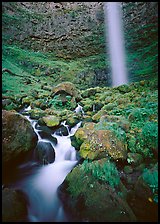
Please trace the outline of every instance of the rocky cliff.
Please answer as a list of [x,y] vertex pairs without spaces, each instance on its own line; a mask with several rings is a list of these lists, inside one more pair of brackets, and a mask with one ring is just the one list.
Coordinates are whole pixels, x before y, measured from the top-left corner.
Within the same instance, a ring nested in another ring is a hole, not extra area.
[[[111,74],[109,66],[109,57],[105,42],[107,35],[107,30],[104,23],[104,2],[14,2],[2,2],[2,23],[3,59],[5,68],[14,70],[15,66],[9,65],[8,60],[12,63],[26,72],[38,76],[44,76],[53,75],[54,82],[69,81],[73,82],[83,89],[87,87],[102,86],[110,85],[109,78]],[[158,6],[157,2],[122,2],[126,55],[129,77],[129,81],[134,81],[153,77],[157,74],[158,40],[157,30],[158,26]]]
[[103,9],[103,3],[87,2],[61,2],[57,3],[51,2],[3,2],[3,29],[4,39],[11,45],[14,41],[24,47],[31,48],[36,51],[54,52],[57,57],[70,58],[81,57],[101,53],[105,51],[104,34]]

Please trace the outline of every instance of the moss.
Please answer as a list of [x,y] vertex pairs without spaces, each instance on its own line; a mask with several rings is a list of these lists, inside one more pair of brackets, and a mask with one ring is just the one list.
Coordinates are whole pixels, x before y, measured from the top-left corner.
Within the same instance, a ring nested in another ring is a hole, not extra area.
[[43,120],[48,127],[57,127],[60,123],[60,121],[58,117],[56,116],[51,115],[49,116],[43,117]]

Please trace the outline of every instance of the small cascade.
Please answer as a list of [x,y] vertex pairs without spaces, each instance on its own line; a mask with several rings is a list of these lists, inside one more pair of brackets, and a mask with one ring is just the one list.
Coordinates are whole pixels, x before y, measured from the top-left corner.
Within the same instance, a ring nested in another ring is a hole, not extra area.
[[83,116],[84,114],[83,107],[78,104],[78,105],[75,109],[75,111],[74,109],[75,113],[80,113],[81,112]]
[[[38,125],[36,120],[31,119],[27,114],[26,117],[31,123],[34,130],[38,137],[38,143],[43,142],[42,147],[44,143],[49,143],[53,146],[55,153],[55,158],[54,162],[42,166],[36,167],[35,172],[32,172],[31,175],[23,176],[23,179],[19,180],[13,184],[13,188],[22,190],[28,197],[29,201],[28,210],[28,218],[29,222],[59,222],[68,221],[67,215],[65,213],[62,202],[59,198],[58,193],[58,189],[65,179],[66,175],[71,171],[78,161],[76,157],[76,152],[75,148],[71,145],[71,141],[70,137],[74,135],[77,130],[81,125],[81,122],[80,122],[70,129],[69,128],[65,121],[60,124],[67,129],[68,133],[66,136],[62,135],[56,134],[56,131],[50,134],[50,138],[45,138],[41,137],[40,133],[41,129],[40,125]],[[30,162],[20,166],[19,169],[23,170],[30,166]],[[57,139],[57,145],[51,140],[53,137]],[[31,108],[29,107],[24,110],[27,111]],[[31,166],[34,167],[34,165]]]

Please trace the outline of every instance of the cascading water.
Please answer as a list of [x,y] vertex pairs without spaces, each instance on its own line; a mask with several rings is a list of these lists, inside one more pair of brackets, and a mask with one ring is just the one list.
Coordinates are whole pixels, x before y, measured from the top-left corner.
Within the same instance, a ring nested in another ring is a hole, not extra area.
[[123,29],[122,22],[121,3],[119,2],[106,2],[105,5],[104,9],[105,15],[106,35],[106,43],[108,43],[109,49],[111,62],[112,76],[112,87],[117,86],[128,83],[127,72],[125,58],[125,54],[124,41],[122,27]]
[[[80,126],[81,122],[76,125],[69,131],[69,127],[64,122],[60,123],[67,128],[68,135],[64,136],[60,136],[55,132],[50,135],[57,139],[57,145],[50,140],[46,138],[42,138],[39,133],[41,128],[37,125],[37,121],[30,119],[29,116],[25,116],[31,123],[38,137],[38,142],[49,142],[55,150],[55,161],[47,165],[37,168],[32,174],[13,184],[13,188],[22,190],[28,197],[29,202],[28,207],[28,220],[31,222],[36,222],[40,221],[49,222],[53,221],[54,222],[59,222],[68,221],[67,215],[66,215],[61,201],[58,196],[58,188],[63,182],[66,176],[72,169],[76,165],[78,161],[76,157],[76,152],[75,148],[71,145],[71,141],[70,137],[74,135],[76,131]],[[28,164],[20,165],[20,170],[29,164],[35,164],[33,163],[26,163]],[[31,108],[26,108],[25,112],[26,111]]]

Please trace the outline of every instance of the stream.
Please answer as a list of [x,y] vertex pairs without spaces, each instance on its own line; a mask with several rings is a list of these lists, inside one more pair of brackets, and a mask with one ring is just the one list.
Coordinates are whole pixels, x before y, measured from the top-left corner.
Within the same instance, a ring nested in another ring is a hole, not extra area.
[[[71,141],[70,137],[74,135],[77,130],[81,125],[81,122],[80,122],[70,129],[69,128],[65,121],[60,124],[65,127],[68,133],[64,135],[55,131],[46,137],[46,136],[42,137],[40,134],[42,130],[40,125],[38,125],[37,120],[32,119],[28,116],[24,116],[31,122],[31,124],[38,137],[37,145],[41,144],[42,149],[46,144],[50,144],[53,148],[53,156],[50,152],[49,156],[52,158],[55,157],[53,162],[41,166],[37,166],[37,162],[33,157],[33,161],[27,162],[19,166],[19,172],[22,173],[22,177],[14,183],[12,184],[12,188],[20,190],[26,194],[28,198],[28,216],[27,218],[29,222],[69,222],[68,217],[64,210],[63,205],[58,195],[58,188],[63,182],[68,174],[78,162],[77,156],[75,148],[71,145]],[[52,140],[52,136],[57,139],[57,144]],[[29,107],[24,110],[27,111],[32,108]],[[34,152],[33,155],[34,158]]]

